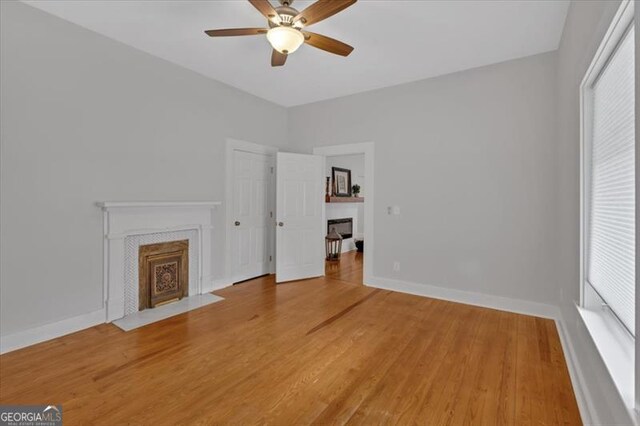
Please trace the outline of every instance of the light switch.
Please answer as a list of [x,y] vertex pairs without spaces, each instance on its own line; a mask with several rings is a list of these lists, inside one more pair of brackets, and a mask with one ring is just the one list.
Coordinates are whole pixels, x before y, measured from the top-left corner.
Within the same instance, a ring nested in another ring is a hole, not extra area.
[[388,206],[387,211],[389,216],[390,215],[400,215],[400,207],[398,206]]

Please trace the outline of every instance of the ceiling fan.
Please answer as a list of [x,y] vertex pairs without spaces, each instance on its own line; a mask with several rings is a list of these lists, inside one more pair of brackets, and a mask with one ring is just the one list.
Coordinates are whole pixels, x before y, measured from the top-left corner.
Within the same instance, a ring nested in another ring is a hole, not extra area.
[[304,28],[332,16],[354,4],[358,0],[319,0],[300,12],[291,6],[294,0],[279,0],[281,5],[274,8],[268,0],[248,0],[251,4],[267,18],[269,28],[244,28],[209,30],[204,32],[212,37],[255,35],[265,34],[273,49],[271,59],[271,65],[275,67],[284,65],[288,55],[297,50],[303,42],[324,51],[343,56],[347,56],[353,51],[352,47],[340,41],[318,34],[306,31]]

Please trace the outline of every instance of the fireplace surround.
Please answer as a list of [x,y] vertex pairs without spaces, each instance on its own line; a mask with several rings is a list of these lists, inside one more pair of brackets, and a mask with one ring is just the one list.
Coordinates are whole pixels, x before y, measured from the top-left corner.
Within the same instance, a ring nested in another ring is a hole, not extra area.
[[[212,289],[212,250],[213,214],[221,202],[205,201],[203,202],[102,202],[97,205],[103,209],[104,237],[104,256],[103,263],[104,296],[106,311],[106,321],[110,322],[139,310],[139,295],[127,297],[130,291],[125,284],[134,275],[127,272],[128,268],[127,253],[133,251],[138,255],[139,246],[145,244],[189,239],[188,277],[188,289],[186,293],[190,296],[206,293]],[[135,292],[138,293],[138,283],[135,281]]]

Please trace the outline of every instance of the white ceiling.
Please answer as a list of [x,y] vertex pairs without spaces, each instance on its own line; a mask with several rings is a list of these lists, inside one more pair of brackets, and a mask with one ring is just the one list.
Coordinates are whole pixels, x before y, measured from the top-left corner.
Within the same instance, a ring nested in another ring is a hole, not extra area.
[[[356,47],[347,59],[304,45],[290,56],[285,67],[275,68],[270,67],[271,50],[265,36],[230,37],[213,39],[202,33],[206,29],[265,26],[265,18],[246,0],[212,1],[47,1],[24,1],[38,8],[139,49],[283,106],[293,106],[422,79],[557,49],[561,37],[569,0],[497,1],[436,1],[362,0],[340,13],[308,29],[338,39]],[[313,2],[300,0],[292,4],[300,10]]]

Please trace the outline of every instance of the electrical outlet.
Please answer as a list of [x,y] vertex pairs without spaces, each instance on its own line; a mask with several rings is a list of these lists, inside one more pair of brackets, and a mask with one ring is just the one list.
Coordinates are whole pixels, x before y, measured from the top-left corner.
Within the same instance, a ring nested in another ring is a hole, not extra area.
[[396,272],[400,271],[400,262],[398,261],[394,261],[393,266],[393,271]]

